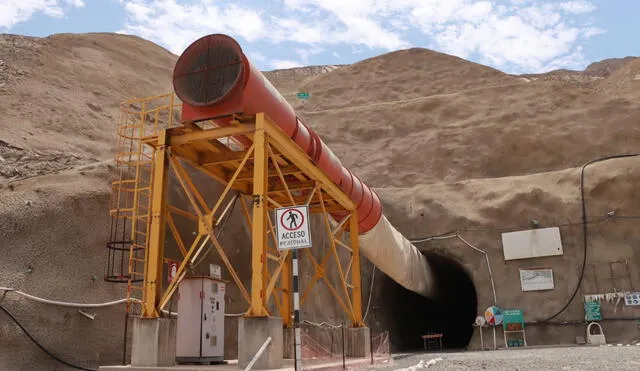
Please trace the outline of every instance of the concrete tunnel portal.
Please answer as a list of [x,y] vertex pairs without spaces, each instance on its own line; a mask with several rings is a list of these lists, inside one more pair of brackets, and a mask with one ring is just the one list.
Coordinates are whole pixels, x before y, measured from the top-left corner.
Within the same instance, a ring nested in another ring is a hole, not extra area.
[[385,327],[389,332],[392,351],[406,351],[423,349],[422,335],[430,332],[443,334],[443,349],[465,349],[470,342],[474,329],[472,325],[476,317],[477,297],[475,286],[470,276],[461,263],[454,259],[434,252],[422,252],[430,262],[436,282],[437,294],[436,299],[426,297],[406,289],[384,274],[378,294],[380,298],[374,301],[379,307],[379,315],[384,318]]

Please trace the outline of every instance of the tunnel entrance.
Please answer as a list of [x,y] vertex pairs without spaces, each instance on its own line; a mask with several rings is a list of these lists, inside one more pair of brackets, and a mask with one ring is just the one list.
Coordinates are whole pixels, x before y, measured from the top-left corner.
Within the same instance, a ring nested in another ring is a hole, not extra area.
[[392,351],[403,351],[418,350],[423,348],[422,335],[430,332],[443,333],[443,347],[449,349],[462,349],[467,346],[473,334],[473,324],[476,316],[477,298],[475,287],[470,277],[463,266],[454,259],[435,253],[425,253],[434,272],[438,293],[438,300],[428,299],[404,288],[385,275],[381,288],[379,301],[385,321],[390,334]]

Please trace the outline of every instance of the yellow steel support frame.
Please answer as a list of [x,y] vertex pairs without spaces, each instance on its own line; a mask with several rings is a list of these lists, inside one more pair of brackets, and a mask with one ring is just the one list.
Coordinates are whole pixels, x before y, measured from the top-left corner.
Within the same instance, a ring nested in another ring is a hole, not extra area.
[[166,187],[168,171],[167,150],[166,142],[167,138],[167,133],[165,129],[158,135],[158,145],[155,152],[153,175],[150,231],[147,249],[145,256],[144,283],[141,317],[159,317],[158,304],[158,300],[162,294],[162,280],[164,249],[165,222],[164,217],[166,205]]
[[[242,121],[234,121],[231,127],[204,129],[192,124],[161,131],[159,135],[145,138],[144,143],[155,148],[151,212],[148,244],[146,252],[142,306],[142,317],[159,317],[188,270],[211,244],[217,252],[249,306],[245,316],[261,317],[271,315],[270,303],[274,304],[286,327],[292,327],[291,268],[291,254],[287,251],[278,251],[276,234],[269,211],[277,207],[309,204],[311,213],[322,214],[322,223],[329,238],[329,249],[319,264],[310,248],[303,250],[315,269],[313,277],[304,290],[301,300],[302,304],[316,283],[322,279],[355,327],[364,326],[362,318],[359,245],[358,238],[350,238],[347,243],[341,240],[346,231],[352,236],[358,236],[358,220],[356,206],[340,188],[327,177],[289,137],[263,114],[259,113]],[[248,291],[227,256],[215,233],[215,229],[236,198],[239,199],[242,213],[252,233],[251,256],[251,285]],[[211,208],[192,180],[182,163],[189,164],[192,168],[224,183],[226,187]],[[164,290],[162,283],[165,234],[167,229],[171,232],[182,257],[177,274]],[[167,182],[170,168],[190,203],[193,213],[166,203]],[[253,145],[241,152],[233,152],[213,141],[223,138],[243,135],[251,140]],[[196,223],[198,232],[194,239],[180,235],[174,216]],[[337,286],[331,282],[325,272],[332,257],[340,279]],[[328,212],[348,211],[347,217],[332,229]],[[221,213],[217,213],[232,189],[245,195],[238,197],[234,196]],[[342,267],[338,245],[351,256],[346,270]],[[245,198],[251,198],[249,207],[245,202]]]
[[256,116],[256,129],[253,136],[254,145],[255,147],[253,177],[253,196],[252,241],[252,247],[251,260],[252,266],[251,291],[251,303],[248,316],[267,316],[266,294],[264,284],[264,272],[266,261],[266,252],[267,242],[266,240],[268,211],[267,204],[267,179],[266,174],[268,170],[267,165],[267,139],[265,129],[265,122],[263,113]]

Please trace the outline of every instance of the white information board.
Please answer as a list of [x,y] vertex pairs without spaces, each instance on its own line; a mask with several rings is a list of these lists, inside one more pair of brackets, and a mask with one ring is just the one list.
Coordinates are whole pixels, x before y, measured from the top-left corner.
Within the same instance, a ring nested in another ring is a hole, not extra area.
[[563,255],[563,251],[559,227],[553,227],[551,228],[544,228],[513,232],[502,233],[503,251],[505,260],[510,260],[532,258]]
[[549,290],[554,289],[553,269],[549,268],[548,269],[520,269],[520,275],[521,285],[522,291],[532,291]]
[[311,247],[311,238],[309,224],[309,219],[308,206],[297,206],[276,209],[276,230],[278,246],[278,250],[286,250],[303,248],[307,248]]

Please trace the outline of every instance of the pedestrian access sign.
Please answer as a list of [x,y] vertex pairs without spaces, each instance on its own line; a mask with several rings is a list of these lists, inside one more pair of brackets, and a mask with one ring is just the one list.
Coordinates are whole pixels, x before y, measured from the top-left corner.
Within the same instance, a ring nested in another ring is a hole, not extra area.
[[308,206],[297,206],[293,207],[275,208],[276,216],[276,230],[278,246],[278,250],[286,250],[303,248],[307,248],[311,247],[311,237],[309,229],[309,219]]

